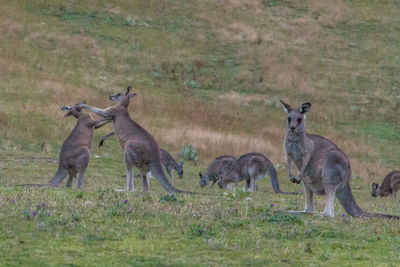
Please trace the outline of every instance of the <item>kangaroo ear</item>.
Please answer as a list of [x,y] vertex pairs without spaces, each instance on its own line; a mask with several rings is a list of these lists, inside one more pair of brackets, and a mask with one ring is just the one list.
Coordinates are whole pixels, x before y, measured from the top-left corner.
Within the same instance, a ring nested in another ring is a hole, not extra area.
[[202,173],[200,171],[199,174],[200,180],[202,177]]
[[289,113],[293,110],[290,106],[290,105],[281,100],[280,101],[283,108],[286,113]]
[[184,163],[183,161],[180,161],[178,164],[183,167]]
[[132,88],[131,86],[128,86],[126,90],[126,95],[128,95]]
[[311,103],[308,102],[306,103],[301,104],[299,108],[298,109],[299,112],[303,114],[307,113],[311,108]]

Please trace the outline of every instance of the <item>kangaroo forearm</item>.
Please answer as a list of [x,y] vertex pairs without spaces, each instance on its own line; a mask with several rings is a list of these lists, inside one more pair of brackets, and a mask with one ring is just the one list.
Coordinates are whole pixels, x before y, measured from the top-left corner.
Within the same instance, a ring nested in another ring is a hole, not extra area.
[[100,128],[110,122],[112,121],[108,119],[101,119],[103,120],[98,120],[93,122],[93,124],[95,128],[96,129]]
[[311,154],[309,152],[303,159],[302,168],[301,166],[300,174],[303,175],[303,173],[309,162]]
[[105,140],[109,137],[115,134],[115,132],[113,131],[109,133],[102,137],[99,142],[99,147],[101,147],[104,143]]
[[111,132],[102,137],[101,140],[103,140],[103,141],[116,134],[114,133],[116,132],[112,131]]
[[89,110],[93,112],[102,117],[107,118],[112,118],[112,114],[110,113],[108,109],[102,109],[96,108],[86,104],[82,104],[81,107]]
[[293,160],[289,157],[287,157],[288,170],[290,178],[292,175],[293,177],[292,164]]

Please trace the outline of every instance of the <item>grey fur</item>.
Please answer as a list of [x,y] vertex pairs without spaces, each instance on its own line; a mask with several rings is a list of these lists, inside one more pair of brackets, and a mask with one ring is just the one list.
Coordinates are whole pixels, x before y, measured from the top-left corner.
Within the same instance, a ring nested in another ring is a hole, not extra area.
[[179,178],[182,179],[183,177],[183,166],[184,164],[181,160],[178,164],[174,159],[170,154],[170,153],[163,149],[160,150],[161,162],[163,166],[167,172],[169,174],[170,178],[174,178],[172,171],[173,170],[175,170],[177,173]]
[[255,152],[251,152],[240,156],[237,160],[233,169],[223,169],[222,175],[219,180],[218,184],[220,188],[226,188],[228,184],[235,183],[236,185],[241,181],[246,180],[246,188],[253,192],[256,191],[256,180],[261,179],[267,176],[270,176],[273,189],[275,193],[283,193],[279,187],[279,183],[276,170],[274,166],[268,158],[264,155],[260,153]]
[[217,182],[222,175],[222,170],[228,171],[234,168],[235,162],[236,164],[236,159],[234,156],[228,155],[224,155],[218,157],[212,161],[209,165],[205,174],[199,173],[200,179],[199,183],[201,187],[205,187],[211,181],[213,186],[216,182]]
[[[163,149],[160,149],[161,164],[165,169],[169,176],[173,179],[174,177],[172,171],[174,169],[177,173],[179,178],[182,179],[183,177],[183,168],[184,162],[180,161],[179,163],[176,162],[170,154],[170,153]],[[105,140],[114,135],[115,135],[115,131],[111,131],[111,132],[102,137],[99,142],[99,147],[103,146],[105,141]],[[151,177],[151,172],[147,173],[150,174],[147,176]]]
[[49,182],[52,187],[57,187],[68,174],[69,176],[66,186],[71,187],[74,175],[77,175],[78,178],[76,186],[77,189],[81,188],[84,180],[84,174],[89,162],[90,156],[90,148],[94,130],[101,127],[112,120],[105,119],[94,120],[91,114],[83,113],[78,106],[70,107],[65,106],[60,109],[67,112],[65,116],[73,116],[78,119],[76,126],[64,142],[61,148],[59,159],[59,166],[57,171],[53,178]]
[[156,177],[165,190],[172,193],[193,193],[191,192],[178,190],[171,184],[165,176],[161,165],[160,154],[160,148],[152,135],[131,119],[128,112],[128,106],[131,98],[136,95],[130,93],[132,87],[128,87],[126,93],[121,93],[110,95],[110,99],[118,103],[116,105],[103,109],[94,108],[86,104],[79,105],[82,108],[89,109],[100,116],[112,120],[114,131],[124,152],[127,171],[127,184],[126,191],[134,191],[134,168],[139,169],[142,177],[142,182],[144,191],[149,191],[148,184],[146,175],[149,171]]
[[[313,194],[326,195],[326,200],[325,209],[323,215],[334,217],[334,196],[336,196],[346,212],[351,216],[382,217],[399,219],[400,217],[384,214],[369,213],[362,211],[355,201],[350,186],[350,181],[351,173],[350,162],[345,153],[340,150],[333,142],[319,135],[308,134],[306,131],[306,120],[305,113],[310,110],[311,104],[309,103],[302,104],[298,109],[294,109],[281,100],[282,105],[287,115],[286,126],[287,130],[284,141],[284,145],[290,180],[296,183],[303,182],[305,189],[305,213],[314,213],[314,209]],[[292,170],[292,162],[294,162],[299,172],[298,177],[294,177]]]
[[374,197],[380,196],[383,197],[391,196],[391,198],[395,199],[396,197],[397,192],[400,188],[400,171],[393,171],[386,175],[386,176],[383,180],[380,186],[378,185],[380,184],[374,183],[372,185],[372,190],[371,195]]

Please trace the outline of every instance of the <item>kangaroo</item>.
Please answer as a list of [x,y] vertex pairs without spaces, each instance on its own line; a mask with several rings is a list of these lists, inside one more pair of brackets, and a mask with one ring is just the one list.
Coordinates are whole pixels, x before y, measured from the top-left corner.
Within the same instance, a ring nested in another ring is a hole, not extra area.
[[104,109],[100,109],[84,104],[78,106],[89,110],[104,118],[112,120],[113,124],[113,129],[124,152],[127,174],[127,180],[126,191],[134,192],[134,168],[139,169],[142,177],[143,191],[149,191],[148,180],[146,174],[150,171],[157,179],[166,191],[173,193],[181,193],[192,194],[193,192],[179,190],[172,186],[165,176],[161,165],[160,154],[160,149],[157,143],[151,134],[131,119],[128,112],[128,106],[130,101],[136,94],[131,92],[132,87],[128,86],[126,93],[119,93],[113,94],[108,98],[118,104]]
[[169,175],[173,180],[174,177],[172,171],[173,170],[175,170],[177,173],[179,178],[182,179],[183,177],[183,168],[184,162],[180,161],[178,164],[174,159],[170,154],[170,153],[163,149],[161,149],[161,162],[164,167]]
[[202,188],[208,185],[211,180],[212,182],[212,186],[219,180],[222,175],[222,170],[228,171],[232,169],[233,169],[235,162],[236,164],[236,159],[234,156],[228,155],[224,155],[218,157],[212,161],[209,165],[205,174],[199,173],[200,179],[199,183]]
[[[174,169],[177,173],[179,178],[182,179],[183,177],[183,168],[184,162],[180,161],[179,163],[176,162],[170,154],[170,153],[165,150],[160,148],[160,151],[161,163],[171,178],[174,179],[174,177],[172,171]],[[112,131],[101,138],[99,142],[99,147],[103,146],[106,139],[116,134]],[[152,178],[151,173],[150,171],[147,175],[150,178]]]
[[226,169],[223,169],[223,173],[218,182],[219,188],[227,188],[227,185],[233,183],[238,184],[241,180],[246,180],[246,188],[250,190],[251,192],[255,192],[257,188],[256,183],[256,179],[261,179],[269,175],[271,179],[272,186],[275,193],[283,193],[280,189],[276,170],[274,166],[268,158],[264,155],[260,153],[252,152],[243,155],[239,157],[235,164],[234,168],[230,171]]
[[[345,153],[338,148],[333,142],[321,136],[307,133],[306,130],[306,114],[311,108],[311,103],[307,103],[301,104],[299,108],[295,109],[281,100],[282,107],[287,114],[286,125],[287,131],[284,140],[284,147],[287,161],[290,180],[295,183],[303,182],[305,190],[305,209],[302,213],[314,213],[314,209],[313,194],[326,195],[325,211],[320,215],[334,217],[334,197],[336,196],[343,207],[348,214],[355,217],[363,216],[368,217],[380,217],[400,219],[400,217],[386,214],[368,213],[362,210],[357,204],[354,199],[350,186],[351,169],[349,160]],[[294,162],[299,172],[298,178],[294,176],[292,170],[292,163]]]
[[59,166],[57,171],[53,178],[50,181],[50,185],[56,188],[69,173],[69,176],[66,187],[71,187],[73,179],[76,174],[78,178],[76,186],[77,189],[81,188],[84,180],[84,174],[89,162],[90,156],[90,150],[91,142],[93,137],[94,129],[98,129],[112,120],[106,119],[94,120],[91,114],[84,113],[76,104],[73,108],[66,106],[62,107],[61,110],[67,112],[64,117],[72,116],[78,119],[76,126],[64,142],[60,151],[59,162]]
[[397,192],[400,188],[400,171],[393,171],[386,175],[386,176],[383,180],[380,187],[378,183],[373,183],[372,186],[372,196],[375,197],[379,196],[384,197],[391,196],[391,198],[395,199],[396,197]]

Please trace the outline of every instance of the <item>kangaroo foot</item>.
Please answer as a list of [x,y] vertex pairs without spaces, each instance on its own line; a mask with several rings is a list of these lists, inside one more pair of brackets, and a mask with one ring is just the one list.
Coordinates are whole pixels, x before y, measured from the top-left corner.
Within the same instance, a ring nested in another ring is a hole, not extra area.
[[330,214],[326,212],[317,212],[319,213],[315,213],[315,215],[326,217],[334,217],[334,215],[332,214]]
[[306,211],[288,211],[288,213],[297,214],[316,214],[314,212]]

